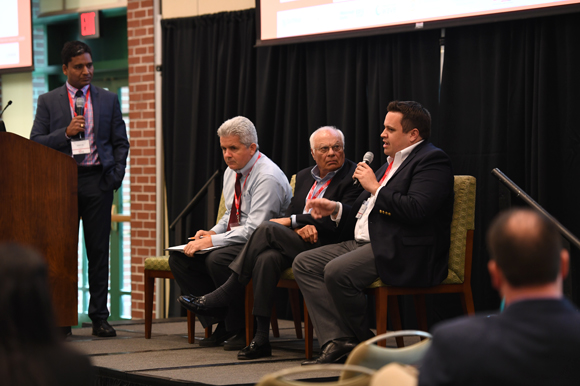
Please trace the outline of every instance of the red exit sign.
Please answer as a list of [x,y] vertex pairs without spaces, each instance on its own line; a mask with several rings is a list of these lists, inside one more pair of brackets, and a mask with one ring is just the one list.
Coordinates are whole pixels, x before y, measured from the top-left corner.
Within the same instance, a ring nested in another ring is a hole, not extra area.
[[92,12],[85,12],[80,14],[80,33],[83,38],[100,38],[99,23],[99,14],[97,10]]

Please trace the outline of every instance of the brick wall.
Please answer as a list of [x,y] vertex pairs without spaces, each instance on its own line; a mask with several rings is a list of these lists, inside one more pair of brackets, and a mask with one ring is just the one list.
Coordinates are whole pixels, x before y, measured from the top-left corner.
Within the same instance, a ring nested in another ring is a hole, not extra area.
[[145,258],[156,255],[156,224],[155,125],[154,58],[154,17],[153,0],[128,0],[127,5],[128,48],[130,113],[131,177],[131,230],[132,300],[132,318],[137,319],[144,318],[144,296],[143,267]]

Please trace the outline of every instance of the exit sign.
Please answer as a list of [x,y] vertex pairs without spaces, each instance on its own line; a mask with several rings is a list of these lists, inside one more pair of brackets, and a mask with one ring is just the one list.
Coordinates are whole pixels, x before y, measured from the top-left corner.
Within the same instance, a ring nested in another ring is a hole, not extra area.
[[94,11],[92,12],[85,12],[80,14],[80,33],[83,38],[100,38],[99,23],[99,11]]

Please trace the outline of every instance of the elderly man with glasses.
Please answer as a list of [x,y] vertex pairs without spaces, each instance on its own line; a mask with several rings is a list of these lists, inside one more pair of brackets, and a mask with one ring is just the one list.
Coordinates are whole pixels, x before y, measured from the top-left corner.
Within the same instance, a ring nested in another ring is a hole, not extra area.
[[238,352],[238,359],[255,359],[272,355],[269,340],[269,325],[274,299],[275,289],[283,271],[291,266],[295,256],[304,251],[324,245],[335,243],[338,239],[337,228],[334,222],[327,218],[316,220],[304,209],[307,201],[316,198],[324,197],[351,205],[363,189],[353,185],[352,176],[357,164],[345,159],[344,150],[344,134],[334,127],[326,126],[315,131],[310,138],[311,153],[316,163],[314,168],[307,168],[297,173],[295,193],[284,218],[273,219],[260,225],[252,235],[241,252],[229,266],[233,273],[225,284],[203,297],[187,296],[180,297],[180,303],[197,314],[223,317],[234,310],[230,305],[244,301],[244,287],[252,278],[254,289],[254,306],[253,313],[257,320],[257,333],[251,344]]

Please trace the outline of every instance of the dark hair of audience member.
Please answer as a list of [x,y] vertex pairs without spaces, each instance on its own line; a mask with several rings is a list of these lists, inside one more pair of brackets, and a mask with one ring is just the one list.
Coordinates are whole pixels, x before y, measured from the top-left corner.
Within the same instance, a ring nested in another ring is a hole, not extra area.
[[86,44],[82,42],[77,41],[66,42],[61,52],[61,56],[62,64],[68,66],[68,64],[72,59],[72,58],[82,54],[87,53],[92,57],[92,53],[90,47]]
[[40,357],[45,350],[38,351],[38,349],[61,344],[55,325],[47,279],[47,268],[43,258],[32,249],[14,244],[2,244],[0,250],[0,385],[44,385],[48,383],[47,375],[50,370],[46,362]]
[[[498,215],[490,227],[487,234],[487,240],[491,258],[495,260],[509,284],[514,287],[531,286],[547,284],[556,280],[560,270],[560,254],[563,247],[561,237],[556,226],[540,213],[527,209],[512,209]],[[517,224],[525,224],[523,227]]]
[[403,128],[403,132],[407,133],[414,128],[417,128],[422,139],[427,139],[430,137],[431,123],[431,116],[428,110],[419,103],[414,101],[393,101],[388,104],[387,111],[390,112],[400,112],[403,116],[401,123]]

